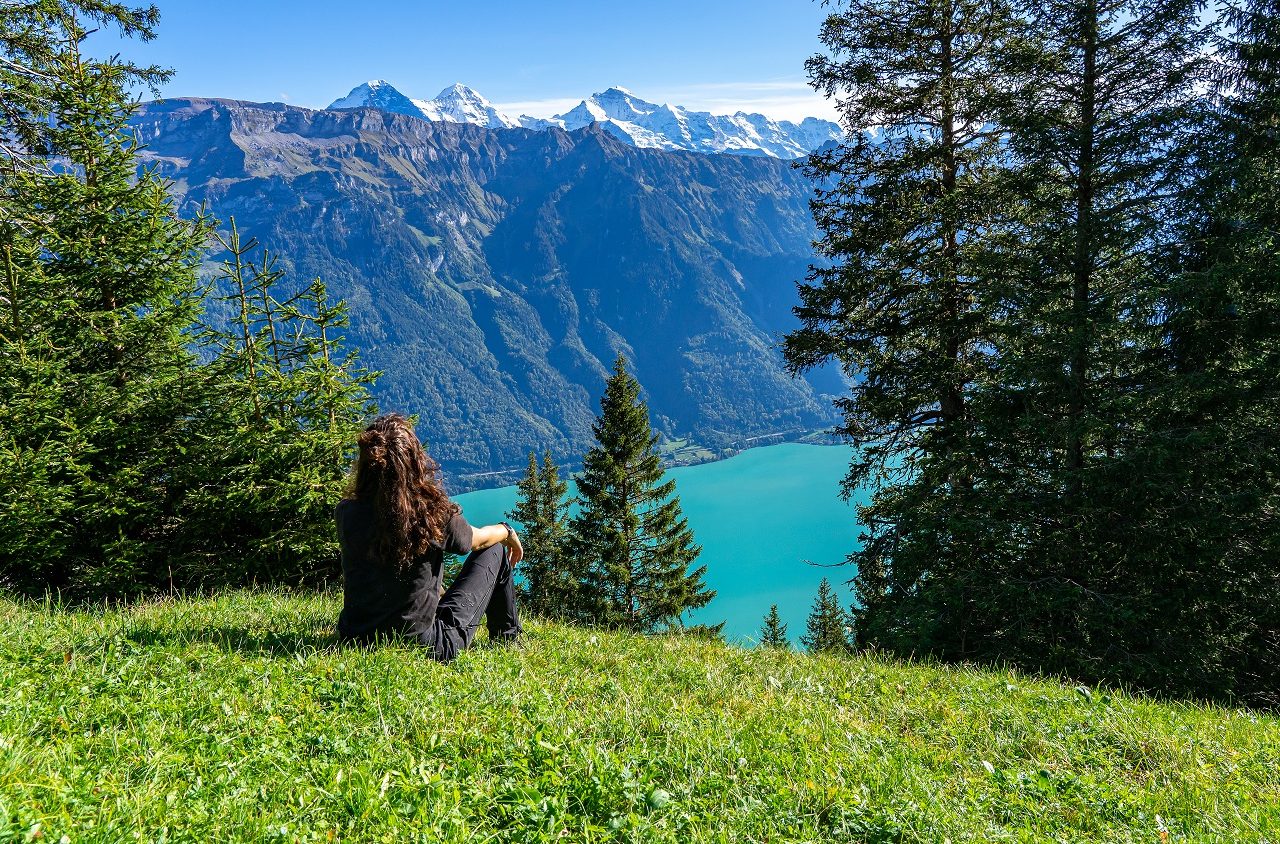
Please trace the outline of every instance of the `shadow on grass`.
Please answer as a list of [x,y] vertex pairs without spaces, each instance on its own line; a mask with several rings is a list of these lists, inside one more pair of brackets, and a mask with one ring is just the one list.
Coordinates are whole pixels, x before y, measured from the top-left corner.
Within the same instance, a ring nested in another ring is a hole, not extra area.
[[229,626],[208,626],[172,629],[147,626],[138,626],[126,632],[126,638],[138,645],[160,647],[198,643],[209,643],[227,652],[259,656],[276,656],[289,657],[339,649],[346,646],[338,638],[334,630],[288,631],[261,631]]

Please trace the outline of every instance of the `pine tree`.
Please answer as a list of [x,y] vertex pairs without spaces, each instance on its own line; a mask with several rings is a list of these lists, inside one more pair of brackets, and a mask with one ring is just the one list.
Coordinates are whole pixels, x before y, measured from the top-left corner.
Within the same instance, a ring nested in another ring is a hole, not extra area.
[[799,640],[811,653],[849,653],[853,651],[849,629],[849,617],[836,597],[828,579],[823,577],[806,624],[806,630]]
[[1009,2],[995,0],[850,0],[827,18],[819,35],[828,52],[814,56],[807,64],[814,86],[836,101],[849,139],[837,148],[811,156],[807,172],[818,184],[812,207],[821,238],[817,248],[826,261],[811,268],[808,281],[800,286],[799,328],[786,338],[784,353],[794,373],[835,360],[851,376],[852,394],[836,403],[845,419],[836,430],[859,447],[843,486],[846,496],[869,487],[873,495],[858,513],[865,528],[860,548],[849,557],[858,569],[859,625],[873,635],[901,628],[894,615],[921,580],[938,578],[953,556],[971,554],[974,459],[971,395],[985,375],[996,308],[992,295],[991,242],[1001,233],[998,212],[1009,200],[1001,135],[994,121],[1006,94],[998,66],[1015,19]]
[[131,12],[116,4],[43,2],[5,9],[0,30],[7,62],[0,99],[4,104],[4,166],[0,174],[0,238],[5,286],[5,318],[0,327],[0,468],[0,570],[11,585],[32,591],[73,586],[77,592],[126,592],[162,586],[168,567],[163,544],[175,527],[166,483],[190,434],[187,372],[193,363],[185,333],[199,309],[197,266],[207,233],[205,222],[178,219],[163,181],[148,171],[138,172],[128,118],[133,104],[128,88],[158,79],[154,73],[112,60],[94,61],[80,51],[87,32],[78,15],[149,35],[152,11]]
[[[863,379],[844,403],[846,435],[864,447],[845,488],[872,487],[857,564],[855,620],[860,643],[957,659],[996,659],[1095,679],[1119,679],[1165,690],[1224,688],[1227,655],[1263,651],[1279,638],[1244,597],[1264,569],[1243,558],[1270,552],[1269,455],[1260,445],[1267,379],[1240,378],[1251,360],[1275,368],[1262,337],[1272,294],[1265,281],[1238,297],[1239,267],[1206,280],[1210,248],[1185,235],[1192,167],[1207,138],[1232,138],[1231,131],[1206,131],[1198,121],[1205,78],[1204,34],[1195,0],[1058,0],[979,4],[855,0],[823,26],[832,57],[811,61],[815,82],[839,98],[849,129],[870,129],[879,110],[891,131],[811,161],[813,174],[825,179],[814,208],[831,268],[815,270],[802,293],[801,330],[788,337],[788,360],[797,369],[834,359]],[[953,102],[971,114],[988,155],[965,165],[990,213],[948,201],[944,121]],[[1259,58],[1258,35],[1275,40],[1274,3],[1250,2],[1252,29],[1233,23]],[[938,73],[948,59],[947,32],[964,33],[974,46],[950,81]],[[876,96],[918,84],[937,106],[914,116],[911,96]],[[1234,606],[1232,632],[1221,632],[1206,606]],[[951,266],[969,309],[958,335]],[[1264,232],[1233,211],[1223,230]],[[1263,264],[1275,267],[1273,240],[1255,239]],[[1239,161],[1235,148],[1208,152],[1200,161]],[[948,226],[967,227],[949,251]],[[1187,273],[1184,261],[1195,254],[1203,271]],[[873,168],[878,154],[901,169]],[[970,356],[949,354],[955,336]],[[1242,254],[1219,239],[1218,255]],[[920,267],[894,258],[925,257]],[[947,402],[948,383],[963,400]]]
[[773,604],[764,619],[759,636],[759,645],[766,647],[771,647],[783,649],[790,649],[790,644],[785,623],[781,621],[776,604]]
[[1280,5],[1273,0],[1228,3],[1216,49],[1217,89],[1196,147],[1202,152],[1185,223],[1182,272],[1172,275],[1163,309],[1167,345],[1159,361],[1166,367],[1147,405],[1152,433],[1144,455],[1144,484],[1131,512],[1135,533],[1161,538],[1143,557],[1158,586],[1141,593],[1146,615],[1137,619],[1161,644],[1167,659],[1146,659],[1149,674],[1137,682],[1207,696],[1225,696],[1263,706],[1280,706],[1280,614],[1270,596],[1280,591],[1280,572],[1273,563],[1280,551],[1280,439],[1273,435],[1280,408],[1280,323],[1273,317],[1280,309],[1280,153],[1275,134],[1280,114]]
[[[1218,349],[1227,351],[1206,383],[1227,387],[1227,400],[1215,391],[1206,396],[1206,405],[1231,427],[1219,459],[1234,471],[1220,475],[1218,500],[1227,504],[1218,511],[1230,515],[1231,547],[1220,556],[1219,583],[1229,579],[1231,602],[1225,602],[1216,624],[1238,634],[1224,656],[1232,675],[1231,691],[1238,697],[1260,706],[1280,707],[1280,606],[1270,597],[1280,593],[1280,523],[1280,438],[1275,437],[1275,420],[1280,418],[1280,348],[1280,287],[1280,142],[1280,1],[1249,0],[1226,4],[1226,21],[1231,40],[1223,49],[1229,68],[1221,90],[1227,95],[1225,137],[1231,141],[1233,155],[1214,159],[1235,164],[1224,174],[1232,187],[1221,192],[1231,223],[1225,243],[1218,243],[1215,290],[1233,282],[1239,286],[1229,291],[1227,314],[1233,325],[1229,344],[1219,339]],[[1223,298],[1218,298],[1214,314],[1223,314]],[[1223,413],[1224,406],[1239,410]]]
[[540,468],[535,453],[530,452],[527,471],[518,484],[518,499],[507,517],[519,525],[525,557],[519,567],[524,580],[523,605],[530,614],[547,618],[565,617],[566,609],[576,604],[581,573],[571,570],[566,548],[568,533],[568,484],[560,479],[558,469],[549,452],[545,451]]
[[[976,426],[984,431],[974,552],[962,565],[918,592],[920,609],[910,626],[934,636],[930,650],[956,658],[997,659],[1092,679],[1125,677],[1133,681],[1165,645],[1151,635],[1150,594],[1163,587],[1159,560],[1174,548],[1157,531],[1145,532],[1140,515],[1160,473],[1152,473],[1153,411],[1172,398],[1153,389],[1161,382],[1164,300],[1174,275],[1178,216],[1188,180],[1188,151],[1194,148],[1203,45],[1196,0],[1053,0],[1022,4],[1022,28],[1002,61],[1011,96],[1001,113],[1016,201],[1008,205],[1001,277],[995,289],[1003,310],[991,344],[993,377],[970,403]],[[1155,673],[1140,681],[1162,683]]]
[[338,574],[338,551],[331,527],[333,502],[340,496],[356,437],[375,409],[367,391],[375,376],[362,368],[353,352],[343,352],[340,332],[347,324],[345,304],[331,301],[324,283],[318,279],[291,291],[273,253],[252,240],[242,241],[233,218],[217,242],[227,256],[213,282],[215,302],[230,307],[230,323],[202,323],[194,334],[201,352],[212,358],[189,373],[186,380],[200,390],[201,402],[188,408],[200,429],[169,485],[183,526],[182,542],[170,550],[180,585],[260,582],[315,583]]
[[184,220],[176,214],[167,183],[151,170],[138,168],[136,140],[128,122],[135,103],[129,91],[164,80],[163,71],[85,56],[86,22],[96,21],[149,39],[157,12],[96,0],[36,0],[0,9],[0,280],[0,582],[30,594],[56,588],[72,596],[117,597],[177,588],[322,579],[338,570],[330,509],[340,490],[350,443],[367,409],[367,377],[336,338],[346,314],[318,281],[284,297],[277,286],[282,276],[267,255],[239,276],[248,334],[238,340],[199,323],[206,290],[197,273],[215,224],[209,219]]
[[586,566],[581,599],[568,609],[570,615],[593,623],[647,632],[678,626],[684,612],[705,606],[716,593],[704,587],[705,566],[690,570],[700,551],[681,511],[673,480],[665,480],[657,448],[658,438],[651,430],[646,403],[639,398],[640,384],[627,372],[625,359],[619,355],[601,401],[601,413],[592,427],[598,444],[584,456],[582,473],[577,479],[579,512],[570,523],[570,554]]

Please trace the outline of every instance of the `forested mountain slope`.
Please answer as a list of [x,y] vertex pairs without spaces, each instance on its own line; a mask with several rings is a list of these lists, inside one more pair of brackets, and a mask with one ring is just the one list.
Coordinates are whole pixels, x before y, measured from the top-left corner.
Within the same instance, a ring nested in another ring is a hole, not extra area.
[[419,413],[433,452],[453,479],[522,466],[529,448],[546,449],[572,462],[586,449],[596,403],[610,364],[619,351],[632,361],[660,430],[719,448],[761,434],[819,428],[831,421],[829,400],[818,394],[841,389],[833,376],[793,379],[784,370],[776,341],[791,325],[795,286],[812,260],[809,183],[791,164],[769,158],[654,151],[627,146],[593,125],[572,133],[437,123],[375,110],[313,111],[283,105],[181,98],[142,106],[135,117],[144,161],[175,181],[185,213],[204,205],[223,221],[234,215],[243,235],[257,237],[280,253],[298,283],[319,275],[351,305],[350,339],[371,368],[383,370],[378,396],[384,407]]

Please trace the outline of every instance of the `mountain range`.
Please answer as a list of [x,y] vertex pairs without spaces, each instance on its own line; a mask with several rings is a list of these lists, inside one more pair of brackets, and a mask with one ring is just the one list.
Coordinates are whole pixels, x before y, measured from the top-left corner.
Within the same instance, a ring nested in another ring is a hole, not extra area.
[[381,407],[419,414],[419,430],[456,490],[509,479],[533,450],[549,449],[562,464],[575,464],[593,441],[591,426],[615,355],[624,354],[643,387],[655,428],[668,438],[689,438],[713,452],[781,433],[813,431],[833,422],[831,398],[845,389],[838,375],[820,371],[800,380],[787,374],[777,345],[781,335],[794,326],[795,285],[814,258],[809,182],[792,163],[765,156],[712,155],[640,148],[624,143],[597,121],[576,130],[489,129],[466,122],[433,122],[373,108],[315,111],[290,106],[209,99],[173,99],[141,106],[133,118],[143,161],[171,180],[181,212],[194,214],[202,206],[274,249],[297,283],[319,276],[350,305],[348,339],[370,368],[383,371],[376,391]]
[[576,130],[596,122],[624,143],[643,148],[767,156],[785,159],[799,158],[829,142],[840,140],[844,136],[838,124],[811,116],[798,123],[773,120],[763,115],[738,112],[729,116],[695,111],[679,106],[661,105],[643,100],[624,88],[614,87],[592,95],[567,112],[550,118],[505,115],[479,93],[460,83],[446,88],[431,100],[409,98],[384,80],[372,80],[354,88],[350,93],[329,105],[330,110],[370,107],[439,122],[469,123],[492,129],[515,128]]

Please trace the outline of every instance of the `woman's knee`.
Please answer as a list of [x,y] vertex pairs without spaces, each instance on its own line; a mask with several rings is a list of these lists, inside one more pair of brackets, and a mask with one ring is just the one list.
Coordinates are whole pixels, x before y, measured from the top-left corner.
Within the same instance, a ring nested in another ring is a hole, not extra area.
[[468,556],[465,562],[471,564],[473,560],[476,565],[490,566],[500,571],[508,564],[508,550],[505,545],[497,544],[486,548],[472,551]]

